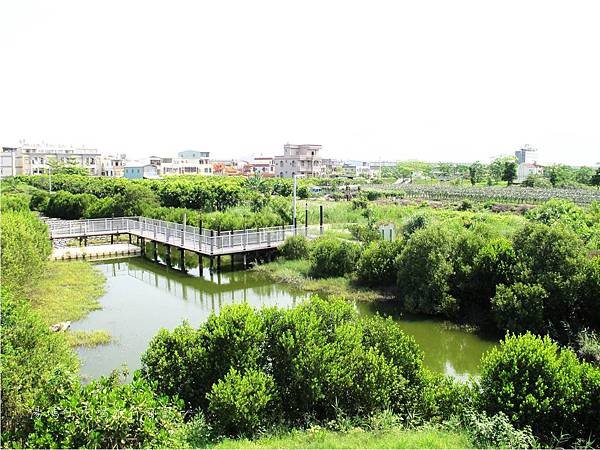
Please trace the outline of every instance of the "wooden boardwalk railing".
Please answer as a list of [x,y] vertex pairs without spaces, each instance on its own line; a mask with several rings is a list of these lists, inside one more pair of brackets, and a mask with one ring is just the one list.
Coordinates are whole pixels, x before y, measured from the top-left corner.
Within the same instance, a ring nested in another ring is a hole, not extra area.
[[190,226],[177,223],[142,217],[120,217],[112,218],[66,221],[48,223],[51,239],[63,239],[123,234],[127,234],[160,243],[191,251],[207,256],[219,256],[274,248],[284,242],[286,238],[292,235],[303,235],[310,238],[322,234],[322,226],[295,227],[290,225],[286,226],[243,230],[217,231]]

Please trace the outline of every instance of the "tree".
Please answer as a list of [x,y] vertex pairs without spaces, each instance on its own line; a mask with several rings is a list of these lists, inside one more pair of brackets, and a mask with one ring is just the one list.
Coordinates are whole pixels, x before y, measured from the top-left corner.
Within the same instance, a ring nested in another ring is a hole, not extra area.
[[596,172],[591,178],[591,184],[595,186],[599,186],[600,188],[600,166],[596,171]]
[[90,174],[88,169],[82,166],[77,164],[75,161],[61,162],[55,159],[48,159],[48,165],[52,175],[57,175],[61,174],[68,175],[79,175],[86,176]]
[[499,181],[504,180],[503,176],[504,174],[506,163],[513,161],[516,165],[517,159],[513,156],[500,156],[492,161],[489,166],[489,172],[490,178],[494,181]]
[[550,181],[554,187],[559,187],[567,183],[574,183],[576,176],[575,170],[571,167],[566,165],[562,165],[558,164],[545,169],[545,171]]
[[502,176],[502,180],[507,182],[508,185],[511,185],[517,176],[517,162],[509,160],[504,162]]
[[592,177],[594,176],[594,172],[593,168],[585,166],[584,166],[575,171],[575,181],[582,184],[590,185],[591,183]]
[[469,176],[471,184],[474,185],[479,182],[482,181],[484,173],[484,167],[481,163],[477,161],[469,166]]

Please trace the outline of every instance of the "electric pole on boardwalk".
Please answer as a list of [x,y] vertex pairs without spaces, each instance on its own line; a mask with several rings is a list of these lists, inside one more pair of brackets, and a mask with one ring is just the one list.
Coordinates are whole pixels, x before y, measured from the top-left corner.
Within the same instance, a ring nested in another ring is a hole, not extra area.
[[293,175],[293,201],[292,205],[293,213],[293,222],[292,224],[295,229],[297,218],[296,204],[297,186],[297,180],[295,172]]

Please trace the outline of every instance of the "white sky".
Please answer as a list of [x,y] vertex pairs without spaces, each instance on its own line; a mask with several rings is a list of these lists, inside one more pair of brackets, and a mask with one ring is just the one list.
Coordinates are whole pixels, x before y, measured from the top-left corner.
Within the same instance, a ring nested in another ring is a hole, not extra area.
[[209,150],[214,158],[281,153],[284,142],[324,144],[324,156],[348,159],[406,159],[471,161],[511,153],[526,143],[538,148],[542,162],[595,163],[600,161],[600,1],[421,0],[405,1],[187,1],[57,1],[1,0],[0,5],[0,144],[15,144],[19,139],[94,146],[105,152],[125,152],[131,159],[156,154],[167,156],[183,149]]

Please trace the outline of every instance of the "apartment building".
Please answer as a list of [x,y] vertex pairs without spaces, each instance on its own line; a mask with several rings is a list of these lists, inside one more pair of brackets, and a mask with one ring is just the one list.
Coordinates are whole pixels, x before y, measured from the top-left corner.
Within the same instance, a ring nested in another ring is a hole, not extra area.
[[[16,176],[18,173],[16,153],[17,148],[9,147],[2,147],[2,153],[0,153],[0,179],[7,177]],[[23,169],[19,167],[19,171]]]
[[298,177],[310,177],[321,176],[323,173],[323,166],[320,154],[322,147],[321,145],[305,144],[297,145],[288,143],[284,145],[284,154],[273,158],[276,176],[287,178],[291,178],[295,175]]
[[156,165],[161,175],[200,175],[209,176],[213,174],[213,165],[210,159],[210,152],[192,150],[179,151],[176,158],[157,158],[155,162],[152,157],[150,162]]
[[29,144],[22,140],[16,147],[2,147],[2,157],[0,160],[2,177],[5,173],[13,175],[30,175],[48,173],[51,161],[61,164],[72,164],[80,166],[89,170],[90,174],[95,175],[100,175],[101,171],[101,156],[98,150],[93,148],[58,145],[51,145],[46,143],[36,144]]

